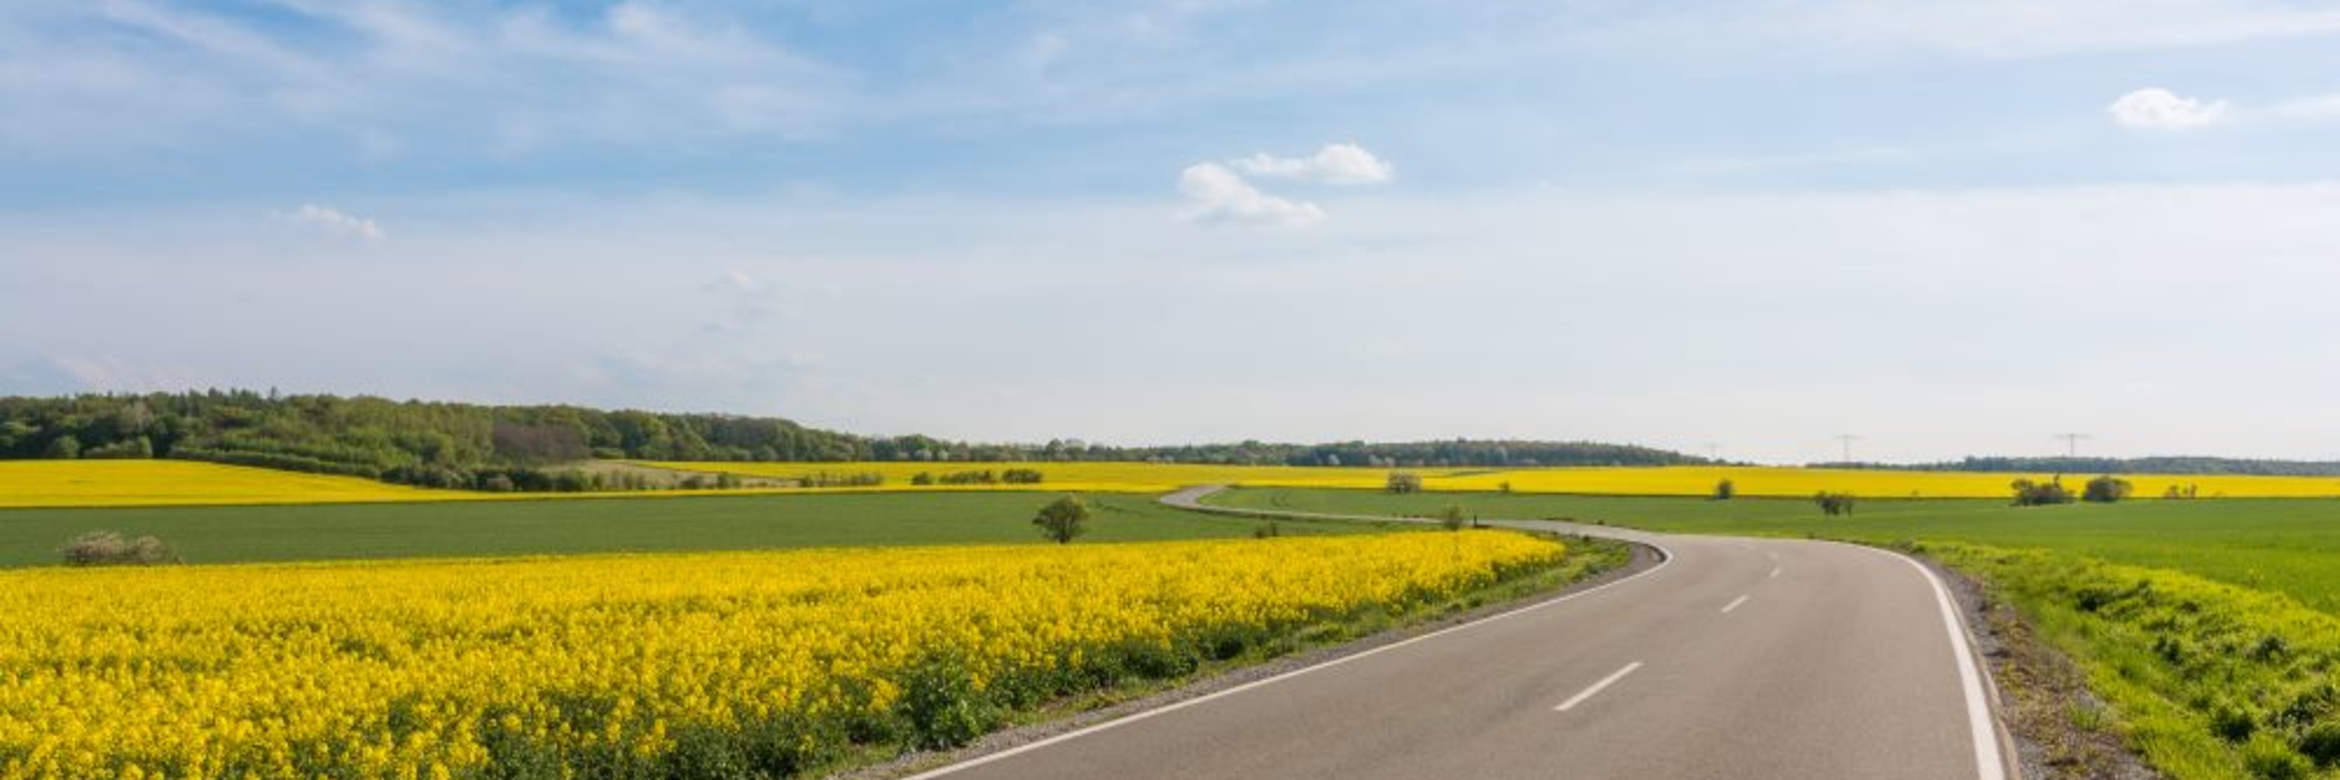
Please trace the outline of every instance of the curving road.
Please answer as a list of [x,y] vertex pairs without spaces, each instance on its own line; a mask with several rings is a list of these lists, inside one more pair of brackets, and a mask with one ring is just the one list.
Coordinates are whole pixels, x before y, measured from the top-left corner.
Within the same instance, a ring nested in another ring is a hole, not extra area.
[[[1891,552],[1824,542],[1672,536],[1547,521],[1500,521],[1504,525],[1631,541],[1657,547],[1666,562],[1627,579],[1375,650],[918,775],[917,780],[1152,778],[1418,779],[1423,778],[1645,778],[2001,780],[2009,775],[1983,680],[1947,593],[1929,571]],[[1198,501],[1216,488],[1195,488],[1163,499],[1172,505],[1218,512]]]

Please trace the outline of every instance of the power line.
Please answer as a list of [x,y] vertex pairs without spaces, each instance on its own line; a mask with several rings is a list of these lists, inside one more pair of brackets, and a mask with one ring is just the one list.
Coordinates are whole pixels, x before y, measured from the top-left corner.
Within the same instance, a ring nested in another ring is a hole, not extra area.
[[2064,433],[2056,434],[2055,438],[2064,440],[2067,445],[2067,458],[2077,458],[2077,449],[2079,442],[2093,438],[2089,433]]
[[1840,443],[1842,448],[1842,462],[1848,464],[1853,463],[1852,446],[1854,442],[1859,441],[1861,437],[1851,434],[1840,434],[1835,437]]

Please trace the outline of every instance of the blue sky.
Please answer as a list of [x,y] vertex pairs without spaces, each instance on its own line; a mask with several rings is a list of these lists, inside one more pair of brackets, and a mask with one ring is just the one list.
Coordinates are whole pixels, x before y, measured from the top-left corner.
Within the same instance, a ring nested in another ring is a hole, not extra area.
[[219,386],[780,414],[847,430],[1023,440],[1068,436],[1120,442],[1505,436],[1626,440],[1779,462],[1831,457],[1839,432],[1862,434],[1864,455],[1894,460],[2054,451],[2056,431],[2090,431],[2098,452],[2340,457],[2340,308],[2328,304],[2340,281],[2340,6],[2234,0],[1534,2],[595,3],[15,0],[0,8],[0,333],[0,390],[36,393]]

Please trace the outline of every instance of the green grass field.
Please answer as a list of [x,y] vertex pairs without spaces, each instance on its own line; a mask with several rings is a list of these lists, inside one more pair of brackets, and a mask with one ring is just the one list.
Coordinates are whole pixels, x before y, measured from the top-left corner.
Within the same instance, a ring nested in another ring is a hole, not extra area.
[[1825,519],[1809,500],[1747,499],[1619,498],[1489,493],[1396,495],[1378,491],[1270,489],[1239,489],[1216,494],[1208,502],[1222,506],[1365,514],[1429,514],[1452,504],[1488,518],[1569,518],[1671,532],[1814,536],[1885,543],[1904,541],[1958,542],[2007,548],[2042,548],[2136,566],[2183,571],[2224,583],[2282,593],[2325,612],[2340,615],[2340,501],[2317,499],[2232,499],[2185,501],[2135,501],[2118,504],[2017,508],[1992,500],[1862,501],[1851,518]]
[[[1044,543],[1029,519],[1055,495],[1039,493],[878,494],[723,496],[504,502],[0,510],[0,567],[56,563],[59,548],[79,533],[98,530],[155,535],[172,544],[190,563],[670,551],[944,544]],[[1094,517],[1086,543],[1249,536],[1258,521],[1171,510],[1142,495],[1089,495]],[[1286,534],[1351,533],[1375,529],[1354,523],[1284,523],[1279,525]]]

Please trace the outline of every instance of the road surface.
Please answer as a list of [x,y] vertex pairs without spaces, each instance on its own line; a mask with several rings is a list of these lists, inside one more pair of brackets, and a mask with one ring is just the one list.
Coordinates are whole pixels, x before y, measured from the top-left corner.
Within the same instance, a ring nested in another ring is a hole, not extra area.
[[[1736,780],[1998,780],[2010,776],[1978,667],[1945,590],[1929,571],[1893,553],[1826,542],[1675,536],[1544,521],[1502,521],[1507,525],[1649,543],[1668,555],[1664,563],[1633,577],[1423,637],[917,775],[956,780],[1259,778],[1342,780],[1458,778],[1730,778]],[[1198,487],[1164,500],[1192,508],[1210,489]]]

